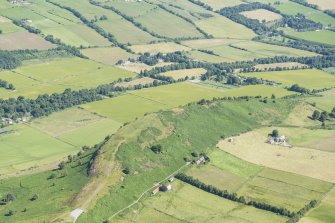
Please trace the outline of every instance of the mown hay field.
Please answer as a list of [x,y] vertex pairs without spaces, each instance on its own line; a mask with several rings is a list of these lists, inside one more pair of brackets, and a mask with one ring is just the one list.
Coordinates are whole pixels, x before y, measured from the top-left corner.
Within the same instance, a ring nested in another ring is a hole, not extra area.
[[[18,31],[16,32],[6,33],[0,35],[0,50],[16,50],[35,49],[44,50],[53,48],[56,46],[48,42],[41,37],[35,34],[30,33],[26,31]],[[0,28],[1,30],[1,25]]]
[[272,128],[264,128],[258,130],[252,131],[236,137],[233,144],[227,141],[229,140],[223,140],[219,142],[218,147],[223,150],[249,162],[284,171],[298,174],[326,181],[331,182],[335,182],[335,175],[332,170],[335,168],[335,153],[317,150],[301,147],[295,147],[291,148],[278,145],[271,145],[266,143],[268,134]]
[[282,17],[281,15],[264,9],[256,9],[258,10],[247,11],[240,13],[244,16],[250,19],[255,19],[261,22],[263,22],[261,21],[270,22],[281,19]]
[[306,0],[308,3],[316,5],[322,10],[331,10],[335,9],[335,6],[334,1],[330,0]]
[[139,53],[143,53],[147,52],[152,53],[170,53],[178,51],[186,51],[190,50],[189,48],[175,43],[173,42],[168,42],[166,43],[161,43],[142,45],[134,45],[130,47],[134,52]]
[[170,71],[162,73],[161,74],[161,75],[171,77],[176,80],[187,77],[192,78],[190,77],[194,77],[197,78],[201,76],[201,75],[206,73],[206,70],[203,68],[194,68],[192,69],[178,70],[174,71]]
[[238,5],[244,3],[239,0],[227,0],[223,1],[219,0],[203,0],[202,2],[206,3],[206,4],[211,6],[214,10],[218,10],[223,8],[226,7],[230,7]]
[[78,58],[63,58],[50,61],[46,61],[39,63],[22,66],[10,72],[8,71],[4,71],[0,72],[1,79],[5,80],[17,87],[15,91],[7,91],[2,93],[1,97],[6,98],[10,97],[23,96],[31,98],[37,97],[39,94],[48,93],[61,92],[68,88],[74,90],[95,87],[101,84],[106,84],[117,80],[120,78],[133,77],[137,74],[114,67],[104,65],[90,60]]
[[269,80],[278,83],[282,84],[284,86],[289,87],[294,84],[298,84],[303,87],[310,89],[321,89],[335,86],[335,76],[331,75],[328,73],[320,70],[312,69],[305,69],[301,70],[278,71],[266,72],[259,72],[245,73],[241,73],[242,76],[249,77],[255,77],[259,79]]
[[137,56],[138,55],[131,54],[120,48],[116,47],[103,47],[101,48],[91,48],[85,49],[81,51],[84,55],[90,58],[91,60],[99,62],[108,65],[115,65],[119,60],[123,60],[125,61],[129,59],[130,58],[136,58]]

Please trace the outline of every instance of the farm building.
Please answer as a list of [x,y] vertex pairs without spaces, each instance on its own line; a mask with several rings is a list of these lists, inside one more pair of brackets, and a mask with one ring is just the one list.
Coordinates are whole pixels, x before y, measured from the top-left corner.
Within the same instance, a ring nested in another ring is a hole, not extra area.
[[199,165],[205,162],[206,160],[204,156],[201,156],[196,162],[197,165]]
[[153,195],[157,194],[160,190],[160,187],[156,187],[151,193]]

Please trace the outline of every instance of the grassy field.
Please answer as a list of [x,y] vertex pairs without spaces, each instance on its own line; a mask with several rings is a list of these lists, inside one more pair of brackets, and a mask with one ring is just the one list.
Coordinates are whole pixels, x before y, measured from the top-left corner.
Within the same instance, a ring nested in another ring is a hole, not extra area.
[[319,94],[321,96],[319,97],[315,97],[307,98],[306,101],[312,103],[316,103],[316,107],[326,111],[329,112],[335,107],[333,98],[335,95],[335,89],[331,89],[331,90],[326,91]]
[[264,21],[269,22],[281,19],[282,17],[280,14],[274,13],[270,11],[263,9],[256,9],[258,10],[247,11],[240,13],[244,16],[250,19],[255,19],[261,22]]
[[311,200],[315,199],[318,200],[332,187],[332,184],[311,178],[286,172],[279,171],[255,165],[239,159],[225,152],[216,149],[208,154],[211,160],[209,164],[202,167],[196,166],[187,171],[187,174],[192,176],[207,184],[236,193],[240,196],[245,196],[247,199],[261,202],[270,203],[276,206],[283,207],[293,211],[298,211]]
[[[108,165],[114,163],[113,154],[122,164],[123,168],[128,166],[130,173],[124,179],[113,186],[106,192],[105,196],[97,201],[94,209],[90,209],[79,218],[77,222],[100,222],[110,218],[114,213],[135,201],[146,189],[150,194],[150,188],[153,187],[154,182],[158,182],[173,173],[185,164],[183,157],[191,157],[191,151],[200,152],[213,147],[222,134],[228,136],[232,134],[237,134],[256,127],[262,122],[266,120],[273,122],[279,121],[291,107],[290,102],[286,101],[282,103],[262,103],[257,100],[252,100],[248,101],[233,101],[217,102],[214,106],[209,109],[204,106],[194,105],[187,106],[180,109],[159,114],[148,115],[125,126],[113,136],[114,140],[110,140],[102,149],[100,155],[96,158]],[[161,144],[164,151],[162,154],[155,154],[147,147],[153,143],[157,143]],[[244,217],[249,210],[244,210],[242,215],[241,212],[235,212],[237,216]],[[100,171],[104,172],[104,165],[98,165],[96,171]],[[205,196],[192,196],[186,195],[191,199],[200,199]],[[255,116],[251,120],[249,113],[254,113],[259,111],[259,115]],[[216,208],[225,208],[225,205],[210,205]],[[158,203],[164,207],[168,204]],[[122,215],[129,213],[127,209]],[[256,222],[258,217],[254,217]],[[114,218],[109,219],[114,222]],[[277,115],[272,114],[276,111]],[[145,192],[144,198],[147,197]],[[117,197],[119,199],[111,199]]]
[[[297,147],[289,148],[277,145],[271,145],[266,142],[268,133],[274,128],[266,128],[246,133],[240,136],[235,138],[234,143],[231,143],[226,140],[222,141],[218,144],[219,148],[244,160],[271,168],[303,175],[330,182],[335,182],[335,177],[334,172],[330,171],[331,167],[334,163],[333,161],[335,154],[331,152],[327,152],[318,150],[313,150],[302,147]],[[253,155],[257,152],[257,156]],[[285,136],[289,138],[291,136]]]
[[77,58],[65,58],[56,60],[40,62],[22,66],[11,72],[6,71],[0,72],[0,78],[13,84],[17,89],[13,92],[12,91],[2,92],[1,97],[6,98],[10,97],[23,96],[33,98],[44,93],[48,93],[61,92],[68,88],[74,90],[95,87],[101,84],[107,84],[119,79],[120,78],[133,77],[137,74],[114,67],[104,65],[90,60]]
[[327,30],[321,30],[317,31],[301,32],[287,31],[286,34],[294,38],[302,39],[307,41],[319,43],[324,44],[333,45],[334,47],[335,43],[335,32]]
[[280,63],[264,64],[258,64],[255,66],[253,66],[257,69],[263,70],[266,69],[279,67],[282,68],[289,68],[300,67],[298,68],[306,67],[306,65],[296,62],[286,62],[284,63]]
[[335,25],[335,19],[328,15],[318,10],[313,9],[290,1],[283,1],[285,2],[281,2],[281,4],[272,6],[279,10],[284,14],[291,15],[295,15],[299,13],[300,13],[304,14],[307,18],[313,21],[322,23],[324,26],[328,26],[329,24],[334,25]]
[[203,191],[194,187],[185,184],[179,181],[175,181],[173,184],[173,190],[166,193],[155,196],[146,200],[143,204],[143,209],[139,210],[138,216],[129,216],[128,218],[134,217],[133,222],[147,222],[155,219],[158,221],[165,221],[169,219],[173,222],[200,222],[217,222],[224,221],[245,223],[248,222],[268,222],[272,221],[279,222],[285,222],[286,219],[268,212],[263,211],[253,208],[241,205],[237,203],[227,200],[221,198]]
[[99,20],[95,23],[107,32],[113,34],[118,41],[125,44],[129,43],[134,44],[142,44],[147,43],[151,41],[158,40],[158,38],[156,38],[136,27],[131,23],[121,17],[111,10],[103,9],[105,8],[95,6],[84,0],[80,0],[76,1],[57,1],[57,2],[75,9],[80,11],[85,17],[91,19],[95,19],[95,17],[99,18],[104,15],[108,18],[105,20]]
[[226,7],[230,7],[238,5],[244,3],[239,0],[227,0],[223,1],[217,0],[203,0],[202,2],[206,3],[206,4],[211,6],[214,10],[218,10],[223,8]]
[[5,174],[11,173],[29,168],[51,163],[64,157],[78,149],[76,147],[28,126],[24,125],[15,125],[2,129],[7,132],[0,135],[0,149],[2,154],[1,158],[0,173]]
[[236,23],[230,20],[225,17],[217,15],[214,15],[213,17],[202,19],[198,21],[195,22],[196,25],[208,33],[212,35],[216,38],[223,38],[248,39],[252,39],[256,34],[251,30],[242,25]]
[[55,137],[59,136],[72,131],[76,129],[84,126],[89,125],[102,119],[102,118],[98,116],[79,108],[71,108],[63,111],[54,113],[46,117],[42,118],[36,119],[30,122],[29,125]]
[[[1,180],[0,186],[1,194],[4,198],[9,192],[15,196],[15,200],[9,204],[1,207],[0,212],[0,221],[3,222],[13,223],[20,222],[24,223],[52,221],[60,215],[69,212],[72,200],[89,179],[87,175],[87,171],[92,154],[93,151],[90,151],[82,158],[70,164],[63,170],[52,170],[41,173]],[[10,209],[15,213],[11,216],[5,216]],[[48,179],[52,174],[56,174],[55,179]],[[32,201],[31,198],[35,195],[39,196],[36,200]],[[67,176],[64,177],[64,172],[67,172]],[[78,165],[79,161],[82,164]]]
[[308,3],[316,5],[320,8],[318,9],[325,10],[331,10],[335,9],[335,6],[333,1],[331,0],[307,0]]
[[32,21],[27,25],[37,28],[41,30],[42,34],[47,35],[52,35],[57,38],[61,39],[64,43],[75,46],[106,46],[111,45],[109,41],[101,36],[96,32],[82,23],[71,13],[54,5],[44,1],[40,0],[33,0],[29,6],[30,7],[13,7],[6,9],[0,10],[0,14],[14,20],[28,19]]
[[0,16],[0,30],[2,30],[2,34],[15,32],[20,31],[24,30],[22,28],[17,26],[12,23],[12,21],[4,17]]
[[127,63],[116,66],[118,67],[125,70],[132,72],[139,73],[142,71],[146,70],[150,70],[156,67],[160,67],[168,65],[169,65],[173,64],[169,62],[160,62],[153,66],[150,66],[146,64],[137,62],[127,62]]
[[165,43],[161,43],[144,45],[134,45],[130,47],[134,52],[139,53],[143,53],[147,52],[152,53],[160,53],[158,52],[165,53],[169,53],[179,51],[186,51],[190,50],[189,48],[175,43],[173,42],[169,42]]
[[323,71],[318,70],[314,69],[304,69],[302,70],[279,71],[267,72],[241,73],[242,76],[249,77],[256,77],[260,79],[268,80],[276,82],[288,87],[294,84],[298,84],[303,87],[310,89],[320,89],[330,87],[335,87],[335,77]]
[[120,48],[114,47],[107,47],[105,48],[91,48],[85,49],[81,51],[84,55],[88,57],[92,60],[109,65],[114,65],[120,60],[127,60],[130,58],[135,58],[138,56],[127,52]]
[[187,77],[191,78],[192,77],[196,77],[196,78],[201,76],[201,75],[206,73],[206,70],[202,68],[196,68],[192,69],[188,69],[182,70],[170,71],[160,74],[166,76],[171,77],[176,80]]
[[[17,50],[32,49],[36,49],[43,50],[50,49],[55,47],[56,46],[48,42],[41,37],[37,35],[30,33],[26,31],[18,31],[16,32],[6,33],[0,35],[0,49],[3,50]],[[1,25],[0,28],[1,30]]]

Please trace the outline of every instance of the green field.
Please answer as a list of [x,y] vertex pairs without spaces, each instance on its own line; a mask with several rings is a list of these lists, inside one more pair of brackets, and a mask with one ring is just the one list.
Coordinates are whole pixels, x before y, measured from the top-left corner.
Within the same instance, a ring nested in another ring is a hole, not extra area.
[[2,34],[6,33],[10,33],[19,31],[23,30],[22,28],[17,26],[12,23],[12,21],[4,17],[1,17],[0,15],[0,30],[2,30]]
[[221,9],[225,7],[230,7],[238,5],[244,3],[239,0],[227,0],[223,1],[219,0],[205,0],[201,1],[209,5],[214,9],[217,10]]
[[291,15],[295,15],[299,13],[300,13],[304,14],[307,18],[313,21],[322,23],[324,26],[328,26],[330,23],[333,27],[335,24],[335,19],[328,15],[322,12],[293,2],[289,1],[283,1],[285,2],[281,2],[281,4],[272,6],[279,10],[284,14]]
[[1,158],[0,173],[5,174],[38,166],[51,163],[64,157],[78,149],[74,146],[30,127],[25,125],[14,125],[1,130],[8,132],[0,134],[0,150],[2,155]]
[[335,87],[335,77],[323,71],[318,70],[314,69],[304,69],[302,70],[279,71],[267,72],[243,73],[240,75],[247,77],[255,77],[259,79],[269,80],[278,83],[282,84],[284,86],[289,87],[294,84],[298,84],[303,87],[310,89],[321,89],[329,87]]
[[137,74],[117,68],[101,64],[90,60],[77,58],[66,58],[42,62],[19,67],[12,72],[6,71],[0,72],[0,78],[13,84],[17,89],[13,92],[9,91],[3,92],[0,97],[4,98],[22,96],[33,98],[45,93],[63,92],[65,89],[70,88],[73,90],[96,87],[98,85],[110,83],[119,79],[120,78],[133,77]]
[[[173,184],[173,190],[153,197],[146,200],[143,204],[143,209],[139,210],[139,214],[133,218],[134,222],[147,222],[156,218],[156,221],[165,222],[170,220],[172,222],[220,222],[224,221],[245,223],[248,222],[252,223],[261,222],[285,222],[285,218],[276,215],[269,212],[259,210],[230,201],[208,193],[179,181],[175,181]],[[133,217],[132,214],[129,218]]]
[[80,46],[106,46],[111,45],[109,41],[101,36],[93,30],[80,22],[80,20],[73,15],[71,13],[52,4],[41,0],[33,0],[31,5],[28,7],[21,7],[17,6],[6,9],[0,9],[0,15],[7,17],[11,19],[16,20],[29,19],[31,22],[27,24],[41,30],[43,34],[48,35],[52,35],[57,38],[61,39],[64,43],[79,47]]
[[330,45],[335,45],[335,32],[327,30],[318,30],[320,31],[301,32],[288,31],[286,32],[288,36],[312,42]]
[[137,56],[138,55],[131,54],[125,51],[120,48],[114,47],[110,47],[106,48],[93,48],[85,49],[81,51],[84,55],[90,58],[91,60],[99,62],[108,65],[114,65],[120,60],[127,60],[130,58],[136,58]]
[[[0,184],[1,195],[5,197],[8,193],[12,193],[15,197],[15,201],[10,203],[9,205],[2,206],[0,210],[0,222],[16,223],[19,222],[25,223],[51,221],[56,219],[61,215],[70,211],[71,201],[75,197],[82,187],[86,184],[89,179],[87,175],[87,171],[93,150],[85,154],[82,158],[70,164],[63,170],[52,170],[41,173],[26,176],[16,177],[10,179],[2,180]],[[5,216],[9,210],[13,210],[13,216]],[[36,200],[32,201],[31,198],[35,195],[39,196]],[[47,179],[53,174],[55,174],[55,179]],[[66,171],[67,176],[63,176]],[[77,165],[80,161],[81,165]]]
[[270,203],[280,207],[285,207],[290,210],[295,211],[299,210],[310,201],[314,199],[319,200],[330,188],[332,184],[310,178],[297,175],[286,172],[277,171],[252,164],[239,159],[227,153],[217,150],[215,150],[209,154],[211,161],[208,165],[201,167],[194,167],[187,172],[187,174],[192,176],[207,184],[236,193],[241,196],[245,196],[248,200],[252,200],[261,202]]
[[134,45],[130,47],[134,52],[139,53],[143,53],[147,52],[152,53],[160,53],[158,52],[165,53],[169,53],[179,51],[186,51],[190,50],[189,48],[172,42],[163,43],[165,42],[161,43],[154,44],[140,45]]
[[201,76],[201,75],[206,73],[206,70],[202,68],[196,68],[192,69],[188,69],[182,70],[170,71],[162,73],[161,74],[161,75],[171,77],[176,80],[180,79],[181,78],[189,77],[189,78],[193,77],[197,78]]
[[326,111],[329,112],[335,107],[335,104],[333,99],[335,95],[335,89],[331,89],[331,90],[326,91],[319,94],[321,96],[317,97],[306,98],[306,101],[312,103],[316,103],[316,107]]

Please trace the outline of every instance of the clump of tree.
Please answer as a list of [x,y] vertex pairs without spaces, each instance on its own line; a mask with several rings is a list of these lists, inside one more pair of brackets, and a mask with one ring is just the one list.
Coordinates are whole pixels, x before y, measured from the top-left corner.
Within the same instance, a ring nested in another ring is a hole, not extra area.
[[292,86],[288,88],[288,90],[304,94],[309,94],[310,92],[310,90],[303,87],[301,87],[297,84],[296,84],[292,85]]
[[150,150],[155,153],[158,154],[162,153],[162,146],[159,144],[155,145],[154,145],[150,147]]
[[0,204],[1,205],[5,205],[11,202],[15,201],[16,198],[15,198],[14,194],[10,193],[9,193],[4,197],[6,198],[1,199]]
[[292,16],[287,16],[287,15],[283,18],[282,23],[284,25],[286,25],[290,27],[299,31],[309,31],[321,29],[323,28],[323,26],[319,21],[318,23],[313,21],[306,18],[306,16],[300,13],[296,14],[298,15]]
[[15,88],[13,84],[9,83],[6,81],[0,79],[0,88],[4,88],[10,90],[14,90]]
[[279,131],[276,129],[274,129],[271,133],[270,135],[275,138],[279,137]]

